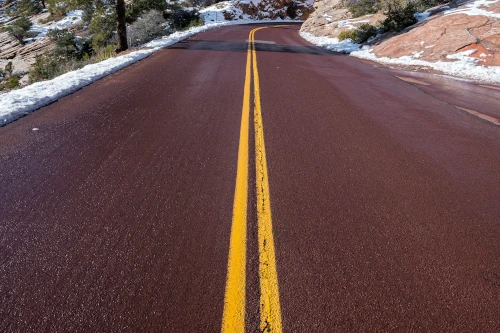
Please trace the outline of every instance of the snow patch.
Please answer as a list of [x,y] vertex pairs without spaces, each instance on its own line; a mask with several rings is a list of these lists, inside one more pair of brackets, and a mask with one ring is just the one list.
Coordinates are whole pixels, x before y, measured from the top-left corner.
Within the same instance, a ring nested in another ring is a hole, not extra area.
[[[240,25],[242,22],[253,23],[257,21],[271,21],[292,22],[304,22],[299,20],[293,20],[288,17],[283,19],[277,18],[273,20],[270,17],[274,16],[272,12],[276,10],[271,3],[267,4],[264,10],[259,10],[259,19],[257,20],[256,17],[248,14],[244,14],[242,9],[237,5],[242,4],[250,4],[257,9],[263,0],[237,0],[235,1],[223,1],[202,9],[199,12],[201,17],[205,23],[222,22],[227,22],[238,21]],[[310,7],[314,2],[314,0],[307,0],[299,7]],[[224,13],[230,14],[233,20],[225,20]],[[296,12],[300,15],[300,9]]]
[[0,95],[0,125],[3,125],[29,113],[34,110],[51,103],[62,97],[71,93],[91,83],[150,55],[154,50],[141,50],[125,55],[108,59],[99,63],[88,65],[78,70],[67,73],[48,81],[38,82],[21,89],[16,90]]
[[432,68],[441,72],[461,78],[475,80],[492,83],[500,83],[500,66],[494,66],[488,67],[477,65],[478,59],[469,56],[478,50],[470,50],[446,56],[448,59],[457,61],[446,61],[430,62],[418,59],[422,52],[416,52],[411,56],[405,56],[398,58],[378,57],[374,54],[372,49],[365,45],[360,51],[359,44],[352,43],[350,40],[345,40],[339,43],[338,38],[320,37],[315,37],[308,33],[301,32],[300,34],[303,38],[311,43],[329,50],[339,52],[348,53],[352,56],[377,62],[390,65],[397,65],[416,66]]
[[313,44],[324,48],[331,51],[345,53],[349,53],[354,51],[358,51],[360,48],[360,44],[354,43],[351,39],[347,39],[339,42],[338,38],[320,37],[313,36],[312,34],[305,32],[300,32],[301,37]]
[[485,67],[477,64],[478,59],[472,58],[465,54],[470,51],[463,52],[448,56],[449,59],[455,59],[458,61],[448,62],[441,61],[435,62],[430,62],[413,58],[409,56],[404,56],[399,58],[377,57],[373,52],[373,50],[352,52],[350,55],[356,57],[390,65],[401,65],[427,67],[440,71],[446,74],[456,76],[461,78],[493,83],[500,83],[500,66]]
[[472,2],[458,8],[445,11],[444,14],[445,15],[465,14],[471,16],[475,16],[477,15],[490,17],[495,18],[500,18],[500,13],[491,12],[479,7],[488,7],[493,4],[498,2],[499,0],[477,0]]
[[0,24],[2,24],[8,22],[12,20],[12,17],[6,15],[4,11],[0,11]]
[[474,58],[470,58],[469,56],[476,53],[478,51],[475,49],[471,49],[473,50],[469,50],[461,52],[455,54],[447,55],[446,58],[449,59],[461,60],[464,61],[468,59],[471,60],[475,60]]
[[431,14],[428,10],[425,11],[420,13],[420,12],[415,13],[414,16],[417,21],[420,22],[428,18]]
[[412,58],[417,59],[422,57],[424,52],[424,51],[416,51],[412,53]]
[[64,18],[49,25],[45,26],[34,25],[30,28],[30,32],[35,32],[39,34],[31,40],[37,40],[45,37],[49,30],[60,30],[65,29],[72,25],[81,21],[82,20],[83,12],[82,10],[75,10],[68,12]]
[[232,12],[235,14],[235,18],[240,16],[242,13],[241,9],[238,9],[232,6],[232,1],[226,1],[224,2],[220,2],[213,5],[205,8],[199,11],[200,16],[205,23],[206,24],[221,22],[230,22],[225,20],[224,12]]
[[344,20],[338,21],[337,27],[342,28],[340,27],[344,27],[350,29],[358,29],[356,28],[358,27],[353,24],[365,23],[369,23],[370,21],[371,20],[366,20],[350,19],[346,19],[348,20]]
[[324,13],[322,17],[327,20],[327,21],[331,23],[332,21],[332,17],[326,13]]

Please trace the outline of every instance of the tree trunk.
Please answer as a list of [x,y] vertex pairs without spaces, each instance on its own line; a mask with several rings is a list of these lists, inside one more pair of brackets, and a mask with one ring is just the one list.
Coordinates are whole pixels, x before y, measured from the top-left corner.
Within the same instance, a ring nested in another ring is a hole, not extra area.
[[124,0],[116,0],[116,19],[118,39],[118,47],[116,50],[117,53],[124,51],[128,49],[127,35],[125,19],[125,4]]

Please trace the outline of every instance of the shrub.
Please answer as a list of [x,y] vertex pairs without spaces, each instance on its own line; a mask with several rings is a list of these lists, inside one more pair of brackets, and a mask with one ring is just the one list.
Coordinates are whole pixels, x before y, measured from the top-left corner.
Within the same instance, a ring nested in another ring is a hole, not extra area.
[[38,0],[18,0],[16,4],[17,12],[20,15],[26,15],[26,16],[38,14],[43,8],[41,2]]
[[195,18],[194,20],[193,18],[187,28],[189,29],[189,28],[198,26],[202,26],[204,25],[204,21],[200,18]]
[[18,76],[14,75],[16,76],[13,76],[6,82],[5,87],[8,89],[12,89],[18,87],[20,84]]
[[171,30],[183,29],[189,26],[189,25],[192,20],[199,19],[199,14],[197,10],[186,9],[177,5],[174,5],[169,8],[171,9],[167,17],[166,17],[169,23]]
[[47,21],[58,20],[65,16],[68,10],[69,5],[67,0],[46,0],[46,1],[48,5],[48,10],[50,14],[48,18],[47,16]]
[[73,32],[72,32],[67,29],[53,29],[48,32],[46,36],[56,43],[56,47],[54,51],[55,55],[66,57],[68,58],[71,57],[78,59],[80,59],[86,55],[88,56],[92,54],[93,50],[90,46],[90,41],[85,38],[79,38],[75,36]]
[[32,66],[30,70],[28,75],[30,83],[46,80],[50,79],[58,75],[61,66],[61,62],[57,59],[49,54],[40,55],[36,56],[35,62]]
[[46,35],[48,37],[53,41],[54,41],[58,49],[63,51],[61,53],[68,54],[72,53],[76,50],[75,43],[75,35],[67,29],[54,29],[49,31]]
[[93,63],[102,61],[112,57],[116,54],[115,49],[116,51],[117,45],[115,44],[106,45],[108,46],[93,51],[92,57],[89,59],[89,63]]
[[26,17],[22,16],[17,20],[10,26],[6,28],[7,32],[13,36],[15,38],[21,43],[23,44],[23,40],[29,36],[31,36],[30,35],[29,31],[32,25],[31,21],[29,21]]
[[363,43],[367,41],[368,39],[377,35],[378,31],[377,27],[374,26],[369,24],[362,24],[357,30],[357,43]]
[[95,8],[92,6],[85,6],[83,7],[82,8],[83,13],[82,18],[82,22],[86,25],[87,25],[91,22],[94,12]]
[[0,91],[6,88],[9,89],[13,89],[19,86],[20,86],[20,84],[18,76],[17,77],[16,75],[11,77],[6,81],[1,83],[0,86]]
[[388,17],[384,20],[383,25],[385,31],[400,31],[418,22],[414,15],[418,10],[422,8],[421,3],[414,1],[409,1],[404,3],[397,1],[387,2],[387,9],[384,14]]
[[7,76],[11,77],[13,72],[13,65],[11,61],[9,61],[5,67],[5,69],[4,70],[7,75]]
[[347,6],[353,17],[356,18],[364,15],[377,13],[376,12],[380,9],[380,4],[378,0],[352,0],[348,1]]
[[167,9],[167,2],[163,0],[135,0],[127,7],[126,14],[126,22],[131,23],[138,19],[143,13],[153,10],[160,12],[163,16],[163,12]]
[[340,33],[338,37],[339,41],[345,40],[346,39],[350,39],[354,42],[360,44],[366,42],[369,38],[377,35],[378,30],[375,26],[368,24],[362,24],[361,26],[355,29],[345,30]]
[[28,76],[30,83],[51,79],[62,74],[84,67],[86,65],[102,61],[112,57],[116,54],[115,50],[117,45],[110,44],[105,47],[93,51],[93,54],[85,53],[79,58],[75,57],[66,57],[59,55],[55,52],[37,56],[34,64],[31,68]]
[[158,37],[162,35],[167,21],[163,17],[162,12],[155,10],[150,10],[135,22],[129,26],[128,33],[129,42],[131,46],[136,46],[145,43]]
[[341,32],[338,36],[339,41],[344,41],[342,40],[350,39],[353,41],[355,41],[357,36],[357,33],[355,29],[349,29]]
[[[75,38],[74,43],[76,50],[74,54],[76,58],[80,59],[86,56],[90,56],[95,53],[94,49],[91,46],[91,39],[90,39],[86,37],[82,37],[78,38],[79,37]],[[114,43],[112,46],[115,47]]]
[[94,11],[92,17],[89,27],[89,30],[91,34],[91,45],[93,49],[98,49],[106,46],[111,43],[114,44],[114,40],[113,39],[116,28],[116,23],[115,18],[114,11],[109,11],[104,8],[101,8]]

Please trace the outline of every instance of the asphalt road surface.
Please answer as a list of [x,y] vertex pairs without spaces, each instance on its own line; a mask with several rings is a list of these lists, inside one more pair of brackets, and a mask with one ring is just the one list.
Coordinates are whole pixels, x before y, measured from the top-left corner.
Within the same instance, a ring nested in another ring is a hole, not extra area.
[[232,26],[205,32],[159,52],[0,129],[0,331],[7,332],[307,332],[397,331],[405,332],[500,332],[500,137],[500,90],[497,86],[468,83],[434,75],[397,70],[316,48],[300,38],[297,25],[254,29],[259,26]]

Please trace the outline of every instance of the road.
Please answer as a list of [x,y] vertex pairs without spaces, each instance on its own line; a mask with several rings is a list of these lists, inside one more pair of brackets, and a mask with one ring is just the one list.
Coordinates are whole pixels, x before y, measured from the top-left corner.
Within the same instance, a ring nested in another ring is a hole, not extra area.
[[498,87],[459,81],[440,76],[393,69],[316,48],[299,37],[297,25],[269,27],[251,25],[226,27],[203,33],[157,53],[0,129],[0,332],[232,332],[345,332],[350,331],[499,332],[500,326],[500,127],[494,123],[500,118]]

